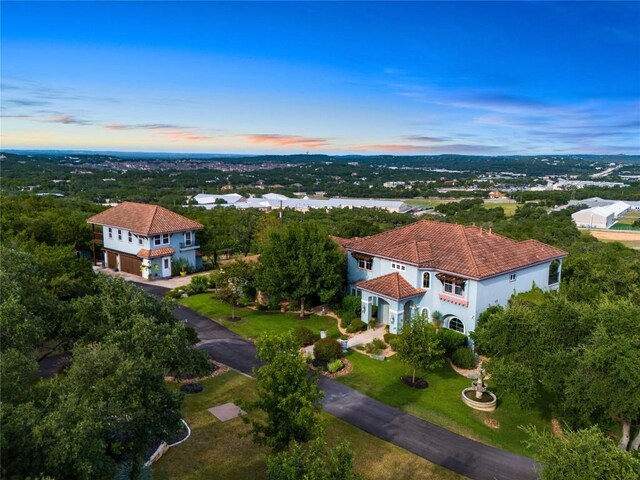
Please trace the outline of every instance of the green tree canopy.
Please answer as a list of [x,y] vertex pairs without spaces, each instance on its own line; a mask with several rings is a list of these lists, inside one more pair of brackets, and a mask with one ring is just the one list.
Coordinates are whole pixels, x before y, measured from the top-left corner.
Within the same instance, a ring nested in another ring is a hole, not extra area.
[[258,394],[257,399],[245,405],[249,411],[259,410],[266,414],[266,420],[255,417],[245,419],[252,427],[251,433],[256,443],[269,446],[275,451],[286,450],[292,441],[304,443],[318,436],[320,432],[319,411],[319,403],[323,395],[317,384],[317,378],[310,373],[303,358],[299,352],[299,346],[292,333],[280,335],[263,335],[257,343],[257,357],[266,364],[255,370],[258,383]]
[[309,299],[316,298],[323,302],[331,301],[339,295],[342,288],[345,271],[345,260],[337,245],[313,222],[295,223],[290,223],[279,229],[271,229],[269,236],[269,242],[263,247],[259,262],[258,285],[268,295],[278,298],[286,298],[300,303],[300,315],[304,315],[305,302]]

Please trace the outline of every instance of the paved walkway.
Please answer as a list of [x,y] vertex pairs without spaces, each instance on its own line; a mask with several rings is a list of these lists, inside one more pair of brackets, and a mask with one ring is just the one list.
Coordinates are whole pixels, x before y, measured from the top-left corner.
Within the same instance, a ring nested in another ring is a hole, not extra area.
[[167,289],[173,289],[185,286],[189,284],[191,280],[191,277],[199,275],[205,275],[211,273],[210,271],[183,276],[177,276],[161,280],[149,280],[145,279],[140,276],[124,272],[116,272],[109,268],[99,267],[95,271],[108,275],[120,277],[128,281],[140,284],[153,285]]
[[[482,444],[432,424],[367,396],[332,379],[321,377],[319,383],[325,394],[323,406],[327,412],[369,433],[412,452],[428,460],[475,480],[533,480],[537,477],[534,471],[535,462],[529,458]],[[233,332],[190,309],[180,305],[174,312],[176,317],[186,322],[196,330],[201,340],[197,347],[208,352],[214,359],[248,375],[252,375],[252,369],[260,365],[254,345]],[[166,289],[155,284],[140,284],[141,288],[155,295],[161,295]]]
[[358,345],[367,344],[371,342],[375,338],[384,339],[384,335],[386,332],[385,326],[379,326],[373,329],[369,329],[348,339],[348,347],[352,348]]

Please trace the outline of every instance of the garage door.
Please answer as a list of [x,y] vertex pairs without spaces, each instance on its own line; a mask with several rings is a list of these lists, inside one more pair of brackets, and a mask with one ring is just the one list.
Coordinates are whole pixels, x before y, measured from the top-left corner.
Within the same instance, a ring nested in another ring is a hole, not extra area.
[[110,251],[106,251],[108,267],[111,268],[116,268],[117,266],[117,258],[115,253]]
[[137,257],[120,253],[120,261],[121,271],[132,274],[137,275],[141,275],[140,267],[143,261]]

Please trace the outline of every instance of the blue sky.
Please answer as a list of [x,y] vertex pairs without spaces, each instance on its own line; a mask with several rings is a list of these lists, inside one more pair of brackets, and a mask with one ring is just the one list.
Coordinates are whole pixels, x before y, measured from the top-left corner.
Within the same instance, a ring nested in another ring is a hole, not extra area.
[[629,2],[459,2],[229,3],[115,2],[1,2],[2,147],[8,148],[41,148],[244,153],[383,153],[406,154],[457,153],[495,154],[598,153],[640,153],[640,4]]

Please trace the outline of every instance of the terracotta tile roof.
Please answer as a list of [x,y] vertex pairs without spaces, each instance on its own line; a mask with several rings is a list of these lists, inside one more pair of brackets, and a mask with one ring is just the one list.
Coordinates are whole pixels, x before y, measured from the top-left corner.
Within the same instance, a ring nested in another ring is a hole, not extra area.
[[344,251],[353,240],[354,239],[348,239],[340,237],[334,236],[330,236],[331,240],[332,240],[339,246],[342,251]]
[[89,223],[122,228],[143,235],[150,235],[198,229],[203,228],[201,224],[157,205],[144,204],[131,202],[123,202],[123,203],[91,217],[86,221]]
[[172,247],[164,247],[162,248],[154,249],[148,250],[150,249],[142,249],[138,251],[137,256],[143,258],[154,258],[164,256],[172,255],[175,251]]
[[566,256],[567,252],[535,240],[528,240],[519,242],[479,227],[458,225],[424,220],[376,235],[352,240],[346,247],[348,251],[354,251],[396,260],[426,268],[430,268],[474,278],[482,278]]
[[398,273],[392,273],[369,280],[356,283],[356,286],[361,289],[385,296],[397,300],[399,300],[423,294],[427,290],[421,289],[417,289],[412,286]]

